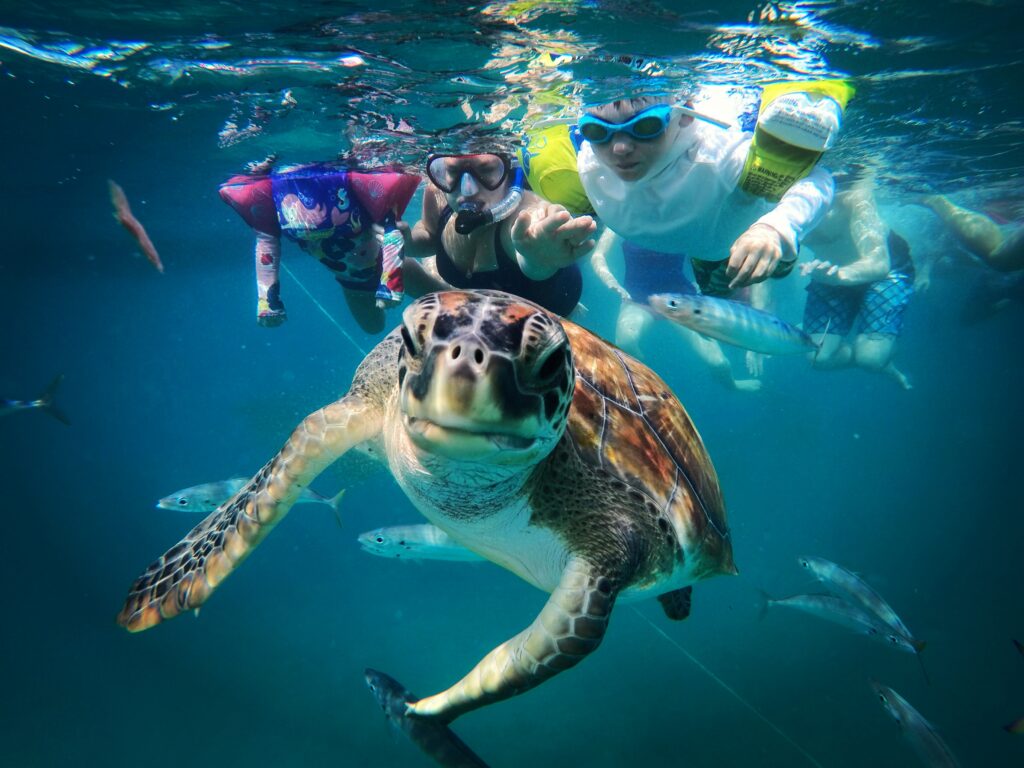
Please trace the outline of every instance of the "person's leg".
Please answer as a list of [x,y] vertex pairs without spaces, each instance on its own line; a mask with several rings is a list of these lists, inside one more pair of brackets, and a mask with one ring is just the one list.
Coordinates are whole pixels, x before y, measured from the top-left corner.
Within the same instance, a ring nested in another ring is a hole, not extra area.
[[912,389],[908,377],[892,363],[895,342],[902,330],[904,314],[913,294],[913,280],[902,273],[891,272],[887,277],[870,285],[867,289],[857,323],[858,327],[854,345],[854,361],[857,366],[869,371],[883,373],[890,376],[904,389]]
[[346,303],[353,317],[364,332],[373,335],[379,334],[385,329],[386,312],[376,306],[374,293],[370,291],[365,291],[350,289],[342,286]]
[[820,346],[818,351],[810,353],[810,358],[814,367],[823,370],[832,370],[846,367],[850,365],[853,358],[853,352],[842,336],[835,334],[830,333],[826,334],[810,334],[812,339]]
[[871,372],[883,373],[891,377],[904,389],[910,390],[912,386],[907,376],[892,363],[892,359],[896,337],[882,334],[860,334],[855,338],[854,347],[854,360],[857,366]]
[[992,255],[1003,243],[1003,236],[998,225],[987,216],[956,205],[943,195],[931,195],[922,199],[922,204],[934,211],[967,250],[987,262]]
[[862,291],[856,287],[832,286],[812,281],[807,287],[807,297],[804,310],[803,328],[820,347],[808,355],[813,365],[818,370],[834,370],[849,366],[852,359],[852,350],[845,340],[859,309]]
[[1024,270],[1024,226],[1020,226],[994,251],[988,261],[989,265],[1000,271],[1008,272]]
[[735,389],[739,391],[758,391],[763,383],[757,378],[743,379],[734,378],[731,364],[718,342],[707,338],[683,326],[672,323],[670,325],[710,368],[715,378],[728,388]]
[[653,315],[642,306],[629,301],[623,301],[619,313],[616,326],[615,344],[632,356],[642,359],[642,352],[640,348],[640,340],[646,336],[654,319]]

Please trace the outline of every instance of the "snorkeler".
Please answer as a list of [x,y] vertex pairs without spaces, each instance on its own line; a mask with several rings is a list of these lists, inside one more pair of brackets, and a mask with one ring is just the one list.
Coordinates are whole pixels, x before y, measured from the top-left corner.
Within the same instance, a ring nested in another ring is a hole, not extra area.
[[258,301],[257,320],[264,327],[278,326],[288,317],[280,293],[280,245],[282,233],[320,261],[335,275],[352,315],[363,330],[374,335],[385,329],[385,307],[399,303],[407,286],[414,295],[430,290],[429,278],[416,261],[400,259],[403,242],[400,219],[419,183],[419,176],[395,172],[354,170],[325,164],[319,164],[272,169],[273,158],[251,166],[248,174],[233,177],[220,186],[220,195],[256,233],[255,258]]
[[[874,179],[868,175],[848,179],[841,177],[835,203],[823,222],[804,242],[820,257],[801,265],[801,273],[811,278],[804,312],[803,329],[822,345],[812,360],[817,369],[833,369],[853,366],[889,375],[904,389],[911,389],[909,378],[892,363],[895,342],[902,330],[904,314],[914,291],[915,268],[907,241],[888,228],[880,217],[874,195]],[[846,339],[853,331],[852,343]]]
[[965,249],[991,267],[1002,272],[1024,270],[1024,226],[1019,226],[1007,235],[997,223],[984,214],[956,205],[943,195],[932,195],[922,198],[921,203],[935,212]]
[[[791,272],[802,237],[816,225],[830,205],[834,187],[829,171],[815,165],[823,152],[835,142],[842,110],[851,91],[847,85],[827,82],[787,84],[777,92],[765,90],[754,136],[739,130],[668,97],[646,97],[621,100],[591,108],[579,119],[578,130],[584,140],[577,158],[579,176],[588,199],[604,224],[624,241],[625,279],[620,294],[624,299],[617,323],[616,343],[635,353],[655,318],[645,305],[647,295],[660,292],[693,293],[696,289],[684,270],[689,256],[697,285],[705,295],[726,296],[740,288]],[[692,343],[727,384],[747,390],[759,388],[757,380],[735,380],[727,359],[715,342],[701,339]]]
[[565,317],[577,306],[582,290],[582,276],[575,262],[593,249],[596,224],[591,216],[573,217],[564,206],[547,202],[524,188],[523,173],[504,153],[488,152],[475,154],[455,155],[434,154],[428,158],[426,171],[430,182],[424,194],[422,217],[411,231],[409,255],[424,258],[433,255],[440,287],[499,289],[523,297]]

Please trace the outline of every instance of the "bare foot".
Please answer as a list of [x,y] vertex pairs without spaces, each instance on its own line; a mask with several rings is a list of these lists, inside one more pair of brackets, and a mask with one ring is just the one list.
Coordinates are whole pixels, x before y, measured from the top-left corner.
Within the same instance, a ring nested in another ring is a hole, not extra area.
[[908,391],[913,389],[913,386],[906,374],[905,374],[894,366],[890,364],[887,368],[886,371],[903,389]]
[[760,391],[762,387],[762,381],[758,379],[737,379],[739,380],[734,380],[733,385],[737,391],[750,392]]

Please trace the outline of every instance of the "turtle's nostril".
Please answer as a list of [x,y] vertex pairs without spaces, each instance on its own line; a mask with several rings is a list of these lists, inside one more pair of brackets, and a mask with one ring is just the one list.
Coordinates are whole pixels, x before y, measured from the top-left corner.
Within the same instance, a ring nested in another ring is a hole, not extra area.
[[458,359],[461,354],[461,346],[457,345],[452,348],[451,355],[452,359]]
[[484,363],[484,354],[482,350],[478,348],[474,353],[474,360],[478,365]]

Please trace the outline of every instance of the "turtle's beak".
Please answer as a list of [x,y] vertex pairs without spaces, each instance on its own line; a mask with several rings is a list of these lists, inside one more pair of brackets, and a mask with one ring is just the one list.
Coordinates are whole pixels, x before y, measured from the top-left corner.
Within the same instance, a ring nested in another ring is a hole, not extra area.
[[503,354],[496,354],[471,333],[435,347],[425,355],[424,364],[418,372],[410,371],[402,388],[402,408],[408,433],[413,442],[422,449],[456,459],[485,459],[495,453],[518,454],[535,452],[539,438],[545,429],[543,397],[537,393],[523,391],[516,385],[520,377],[514,360]]

